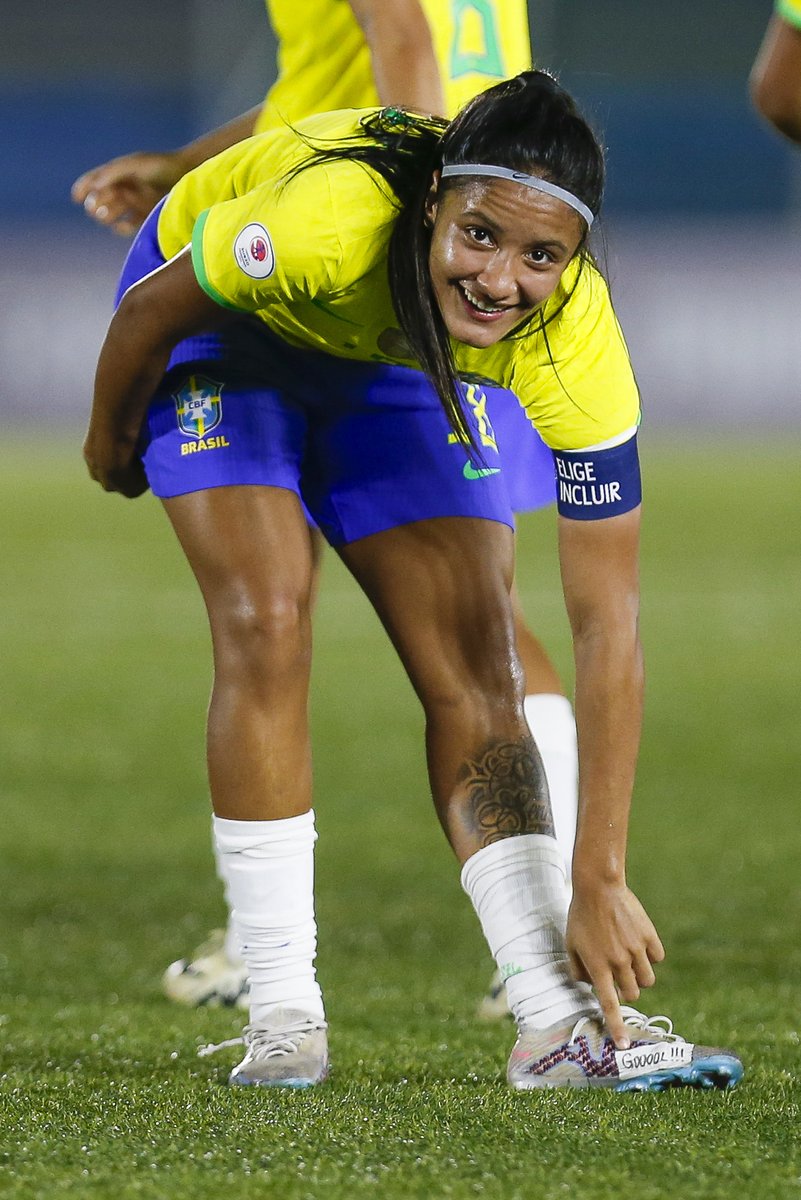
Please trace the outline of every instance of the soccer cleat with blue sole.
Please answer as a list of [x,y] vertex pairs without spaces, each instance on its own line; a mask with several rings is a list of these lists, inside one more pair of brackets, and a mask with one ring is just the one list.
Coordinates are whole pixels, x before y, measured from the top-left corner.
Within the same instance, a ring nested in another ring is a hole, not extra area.
[[729,1050],[694,1045],[673,1032],[672,1022],[665,1016],[647,1017],[628,1006],[621,1009],[626,1026],[631,1030],[632,1043],[629,1049],[619,1050],[598,1018],[586,1016],[579,1019],[572,1028],[562,1026],[543,1031],[521,1029],[509,1060],[507,1075],[508,1082],[516,1091],[549,1088],[604,1088],[621,1092],[660,1092],[671,1088],[728,1089],[736,1086],[743,1074],[743,1066],[739,1058]]
[[203,1057],[229,1046],[244,1044],[247,1050],[244,1058],[230,1073],[228,1083],[233,1086],[277,1087],[291,1089],[302,1089],[317,1085],[327,1078],[329,1069],[326,1020],[302,1011],[288,1008],[274,1008],[264,1020],[247,1025],[241,1037],[201,1048],[198,1052]]

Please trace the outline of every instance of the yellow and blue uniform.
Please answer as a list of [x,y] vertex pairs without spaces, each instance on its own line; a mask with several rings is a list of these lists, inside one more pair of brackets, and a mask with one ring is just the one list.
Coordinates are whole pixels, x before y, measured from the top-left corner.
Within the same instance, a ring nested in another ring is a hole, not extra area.
[[[311,117],[298,126],[238,144],[185,177],[168,197],[158,225],[161,252],[168,259],[191,240],[194,268],[201,286],[222,306],[253,315],[290,344],[344,358],[414,366],[398,330],[386,277],[386,255],[398,204],[385,182],[351,159],[313,165],[286,181],[285,174],[310,155],[305,137],[321,144],[358,135],[362,113],[345,112]],[[639,403],[627,351],[601,275],[590,265],[577,260],[567,268],[560,286],[546,305],[547,339],[540,333],[504,340],[485,351],[457,345],[455,360],[462,376],[478,376],[514,390],[531,420],[551,449],[576,450],[603,443],[636,426]],[[253,247],[267,255],[260,260],[252,256]]]
[[[268,94],[254,130],[258,133],[292,123],[314,114],[346,108],[363,108],[379,105],[368,45],[347,0],[267,0],[267,12],[278,39],[278,79]],[[447,116],[452,116],[479,92],[530,67],[531,59],[526,0],[421,0],[421,5],[430,28],[444,93]]]
[[[362,108],[378,105],[370,51],[348,0],[267,0],[267,12],[278,38],[278,79],[268,94],[255,127],[256,133],[293,125],[311,115],[346,108]],[[452,116],[479,92],[532,66],[526,0],[420,0],[431,34],[448,116]],[[555,494],[554,462],[537,435],[528,430],[516,400],[502,387],[489,391],[488,405],[492,413],[494,439],[501,448],[507,487],[515,512],[535,509],[553,502]]]
[[[185,176],[147,223],[132,250],[122,288],[190,242],[197,281],[219,304],[244,316],[225,336],[192,339],[178,347],[170,362],[167,387],[151,411],[145,464],[156,494],[171,495],[228,482],[259,482],[294,488],[332,541],[342,542],[426,516],[471,515],[512,522],[482,383],[513,389],[535,427],[556,454],[563,511],[578,517],[607,516],[639,502],[638,483],[606,479],[601,466],[615,464],[636,427],[640,407],[626,349],[602,278],[590,264],[573,263],[546,308],[547,340],[536,328],[483,351],[455,345],[455,355],[484,462],[472,464],[451,437],[433,390],[415,364],[398,328],[389,291],[386,254],[398,204],[384,181],[353,160],[314,163],[288,179],[285,173],[309,156],[308,141],[354,137],[359,132],[362,113],[327,114],[239,144]],[[599,455],[601,459],[587,470],[581,452]]]

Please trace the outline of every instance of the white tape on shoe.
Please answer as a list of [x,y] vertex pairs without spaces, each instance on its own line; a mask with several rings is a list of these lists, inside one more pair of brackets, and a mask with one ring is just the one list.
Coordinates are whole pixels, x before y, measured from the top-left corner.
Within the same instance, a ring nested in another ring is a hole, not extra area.
[[684,1041],[655,1044],[645,1044],[626,1050],[614,1052],[620,1078],[624,1079],[651,1072],[677,1068],[687,1065],[692,1061],[693,1045]]

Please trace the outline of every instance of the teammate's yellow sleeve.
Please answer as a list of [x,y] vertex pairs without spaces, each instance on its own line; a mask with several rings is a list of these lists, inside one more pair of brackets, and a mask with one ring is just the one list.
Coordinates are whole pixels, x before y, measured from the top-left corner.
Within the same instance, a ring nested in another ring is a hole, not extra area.
[[776,5],[776,13],[789,23],[801,29],[801,0],[777,0]]

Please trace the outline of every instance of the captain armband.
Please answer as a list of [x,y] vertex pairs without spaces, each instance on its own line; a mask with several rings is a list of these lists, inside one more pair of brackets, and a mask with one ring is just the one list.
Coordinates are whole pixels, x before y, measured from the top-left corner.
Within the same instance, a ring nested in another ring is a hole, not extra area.
[[557,508],[560,515],[579,520],[593,520],[624,514],[640,505],[642,494],[636,434],[621,444],[583,451],[554,450],[557,486]]

